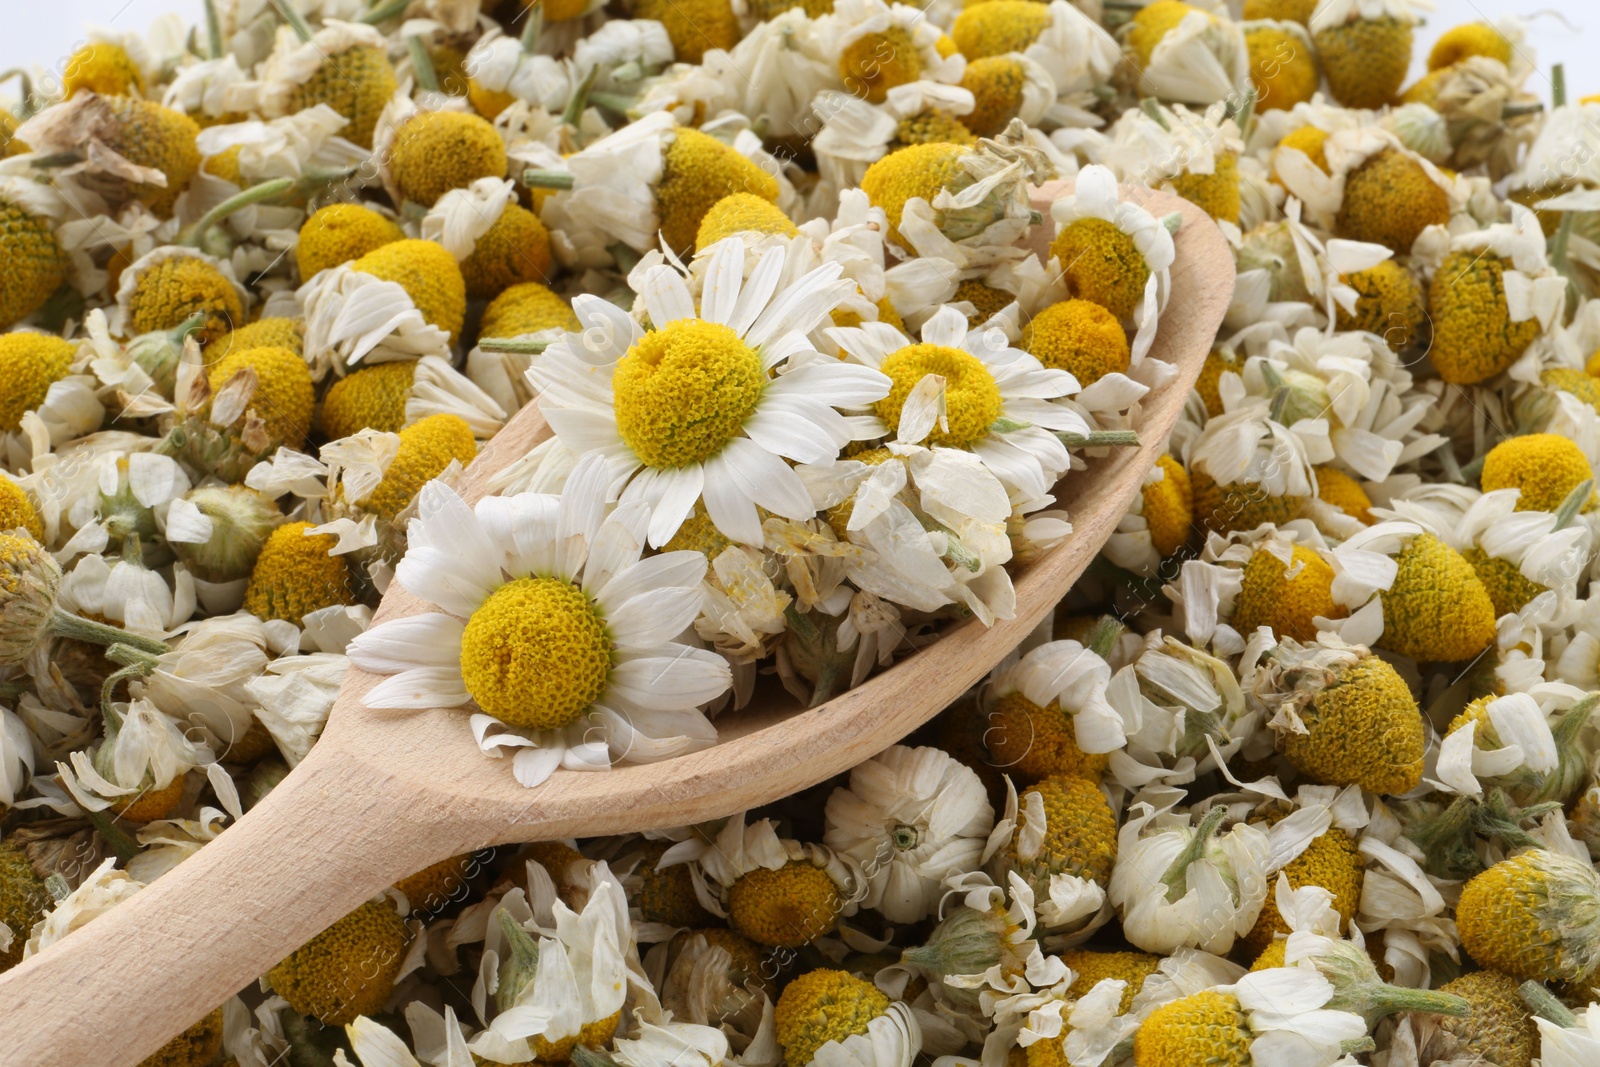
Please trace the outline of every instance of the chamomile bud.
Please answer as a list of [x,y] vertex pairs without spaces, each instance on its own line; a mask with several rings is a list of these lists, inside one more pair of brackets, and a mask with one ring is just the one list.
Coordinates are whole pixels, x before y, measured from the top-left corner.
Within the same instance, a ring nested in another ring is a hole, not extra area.
[[1473,658],[1494,640],[1496,617],[1492,600],[1469,562],[1459,552],[1430,534],[1424,533],[1411,538],[1396,558],[1397,573],[1389,588],[1381,593],[1385,629],[1378,646],[1424,662],[1460,662]]
[[1341,282],[1357,292],[1357,302],[1352,310],[1336,304],[1337,328],[1342,331],[1358,330],[1380,335],[1393,351],[1399,352],[1419,342],[1427,316],[1427,309],[1421,285],[1413,274],[1393,259],[1388,259],[1372,268],[1341,276]]
[[203,253],[174,246],[163,246],[140,258],[121,273],[116,300],[127,332],[137,334],[173,330],[198,313],[205,316],[196,335],[203,345],[245,324],[244,294],[229,265]]
[[1503,972],[1516,980],[1571,981],[1589,976],[1600,964],[1600,878],[1589,863],[1543,849],[1532,849],[1497,864],[1473,878],[1462,891],[1455,914],[1462,947],[1479,963]]
[[506,144],[490,123],[478,115],[454,110],[418,111],[408,117],[375,147],[380,151],[388,147],[387,176],[400,200],[430,207],[449,190],[466,188],[480,178],[504,178],[507,168]]
[[22,663],[51,632],[62,576],[60,565],[30,535],[13,533],[0,533],[0,664],[11,665]]
[[52,902],[50,895],[23,850],[11,840],[0,841],[0,920],[12,933],[9,944],[0,950],[0,972],[7,970],[21,961],[27,940],[26,934],[41,920]]
[[1018,798],[1015,813],[1008,813],[1017,827],[1008,845],[996,853],[990,863],[990,875],[1003,885],[1009,873],[1017,873],[1033,890],[1036,901],[1050,901],[1053,880],[1063,876],[1104,889],[1113,877],[1119,847],[1114,813],[1098,785],[1084,778],[1056,775],[1024,791]]
[[[192,514],[180,506],[183,539],[169,535],[168,543],[193,574],[203,581],[218,583],[235,581],[249,577],[268,537],[283,521],[283,516],[271,499],[245,486],[204,486],[190,491],[184,499],[192,508]],[[169,515],[169,534],[174,535],[173,520]]]
[[365,205],[338,203],[321,208],[309,216],[301,226],[294,253],[302,280],[309,280],[323,270],[356,260],[385,245],[406,239],[405,233],[394,220]]
[[[1495,446],[1484,459],[1481,481],[1485,493],[1515,487],[1521,494],[1516,504],[1516,511],[1557,512],[1571,493],[1582,483],[1594,479],[1594,473],[1582,449],[1569,438],[1554,434],[1532,434],[1510,438]],[[1580,506],[1581,512],[1587,512],[1596,504],[1593,493]]]
[[1451,214],[1448,192],[1436,182],[1416,159],[1400,148],[1386,148],[1369,157],[1347,175],[1344,191],[1335,222],[1338,235],[1353,240],[1384,245],[1399,256],[1409,254],[1417,238],[1427,227],[1447,225]]
[[1288,637],[1268,654],[1254,680],[1258,698],[1275,712],[1269,724],[1277,734],[1279,748],[1296,768],[1318,783],[1341,786],[1354,784],[1378,794],[1401,794],[1415,787],[1421,780],[1426,731],[1414,696],[1394,668],[1362,647],[1347,645],[1325,634],[1319,643],[1304,645]]
[[1025,0],[988,0],[984,3],[968,5],[955,19],[951,27],[951,37],[959,51],[971,61],[987,57],[1024,52],[1052,22],[1048,5]]
[[358,258],[349,264],[350,270],[398,284],[404,289],[426,322],[447,333],[453,342],[459,334],[465,318],[466,286],[463,274],[454,257],[440,244],[425,240],[408,239],[388,243]]
[[60,209],[55,200],[42,194],[36,182],[0,178],[0,253],[7,266],[0,278],[0,329],[5,329],[38,310],[66,279],[70,264],[55,235],[53,214]]
[[799,230],[789,216],[769,200],[751,193],[729,194],[713,205],[703,218],[695,242],[697,248],[707,248],[728,237],[743,233],[792,237],[799,235]]
[[786,1063],[794,1067],[804,1067],[816,1058],[818,1050],[830,1043],[845,1043],[853,1037],[882,1036],[873,1023],[890,1015],[890,1000],[871,983],[839,970],[818,969],[797,977],[786,986],[776,1005],[774,1016],[777,1041],[782,1046]]
[[363,1015],[374,1015],[381,1011],[389,996],[406,953],[410,931],[388,898],[369,901],[339,920],[273,967],[266,977],[274,992],[283,997],[292,1009],[330,1025],[344,1025]]
[[1320,85],[1320,72],[1309,34],[1299,22],[1247,22],[1243,27],[1250,60],[1250,77],[1258,98],[1257,106],[1259,111],[1286,110],[1312,99]]
[[659,21],[665,28],[672,44],[675,57],[681,63],[699,64],[708,50],[715,49],[731,50],[740,40],[740,22],[729,0],[641,0],[632,7],[634,19]]
[[1345,107],[1375,109],[1389,104],[1400,90],[1410,65],[1415,17],[1407,0],[1322,0],[1311,22],[1317,52],[1334,98]]
[[347,564],[342,556],[331,555],[338,541],[333,535],[308,533],[312,525],[303,521],[280,526],[269,535],[252,568],[245,596],[245,608],[262,620],[284,619],[298,625],[306,614],[326,607],[355,603]]

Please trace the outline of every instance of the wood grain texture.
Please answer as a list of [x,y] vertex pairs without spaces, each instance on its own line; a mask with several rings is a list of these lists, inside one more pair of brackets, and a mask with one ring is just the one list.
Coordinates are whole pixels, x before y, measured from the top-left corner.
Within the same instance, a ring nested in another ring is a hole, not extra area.
[[[1220,233],[1199,209],[1168,194],[1131,190],[1155,213],[1183,212],[1170,298],[1151,357],[1176,364],[1175,379],[1143,400],[1139,429],[1142,442],[1065,477],[1057,491],[1075,527],[1070,539],[1017,577],[1017,616],[988,628],[974,622],[953,626],[934,644],[823,706],[805,712],[776,701],[718,718],[721,743],[709,750],[666,762],[595,773],[561,771],[532,791],[515,783],[508,764],[479,753],[461,710],[381,711],[362,707],[362,696],[378,679],[352,667],[322,738],[307,759],[237,825],[126,903],[0,977],[0,1062],[31,1067],[131,1066],[361,902],[426,864],[485,845],[661,828],[726,816],[798,791],[866,760],[911,732],[979,680],[1052,610],[1109,537],[1161,451],[1210,348],[1233,290],[1233,259]],[[469,501],[481,496],[489,477],[549,432],[531,404],[513,419],[467,471],[460,488]],[[416,614],[426,606],[397,587],[383,600],[378,620]],[[1050,183],[1035,199],[1045,210],[1071,183]]]

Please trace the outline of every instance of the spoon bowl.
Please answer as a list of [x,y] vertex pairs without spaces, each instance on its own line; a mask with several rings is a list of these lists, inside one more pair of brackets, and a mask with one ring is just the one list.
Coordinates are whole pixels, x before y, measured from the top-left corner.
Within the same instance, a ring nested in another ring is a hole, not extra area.
[[[1200,209],[1168,193],[1124,189],[1158,217],[1181,211],[1170,297],[1150,358],[1170,362],[1177,373],[1141,401],[1137,422],[1140,445],[1116,449],[1063,479],[1056,492],[1075,529],[1068,539],[1016,576],[1016,616],[987,627],[973,621],[950,625],[934,643],[816,708],[802,709],[784,697],[759,695],[752,707],[718,717],[719,743],[709,749],[655,764],[621,766],[604,772],[558,771],[538,789],[519,786],[508,764],[480,753],[461,709],[399,712],[368,709],[362,696],[381,679],[351,666],[320,740],[305,760],[236,825],[126,902],[0,977],[0,1059],[27,1067],[132,1066],[349,911],[396,881],[444,858],[491,845],[666,828],[727,816],[794,793],[869,759],[925,722],[980,680],[1046,616],[1091,562],[1139,492],[1200,373],[1231,297],[1235,266],[1222,234]],[[483,496],[492,477],[550,433],[535,405],[528,405],[491,441],[465,473],[457,489],[470,504]],[[426,611],[421,600],[393,585],[375,622]],[[1038,188],[1033,202],[1042,210],[1072,189],[1070,181]]]

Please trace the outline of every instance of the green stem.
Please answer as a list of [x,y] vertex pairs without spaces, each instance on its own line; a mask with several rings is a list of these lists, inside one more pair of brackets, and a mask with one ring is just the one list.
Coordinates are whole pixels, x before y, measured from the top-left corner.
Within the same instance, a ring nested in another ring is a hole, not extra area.
[[296,179],[285,177],[267,181],[244,190],[225,200],[208,211],[189,228],[187,234],[179,239],[179,244],[200,249],[211,228],[232,214],[244,208],[282,195],[292,190],[296,184]]
[[51,627],[58,636],[85,642],[110,646],[120,644],[137,650],[159,655],[169,651],[169,646],[163,642],[137,635],[122,629],[78,616],[56,607]]
[[541,354],[551,342],[545,341],[526,341],[504,338],[479,339],[478,346],[482,351],[490,353],[523,354]]
[[1544,106],[1542,102],[1535,101],[1526,103],[1507,104],[1502,109],[1501,116],[1502,120],[1506,120],[1538,114],[1544,111]]
[[1183,850],[1174,860],[1162,877],[1162,882],[1167,888],[1166,898],[1170,904],[1182,898],[1188,867],[1203,856],[1211,838],[1219,827],[1228,810],[1223,805],[1217,805],[1208,810],[1200,824]]
[[1155,97],[1144,97],[1139,102],[1142,112],[1165,131],[1170,132],[1171,128],[1162,111],[1160,103]]
[[1238,103],[1237,108],[1230,103],[1226,110],[1238,126],[1241,134],[1247,134],[1249,125],[1254,115],[1258,99],[1257,91],[1252,87]]
[[575,178],[570,172],[554,170],[530,168],[524,171],[522,177],[523,184],[530,188],[539,188],[559,190],[569,190],[575,187]]
[[[136,677],[147,677],[155,668],[155,656],[148,657],[127,664],[109,675],[102,684],[100,701],[102,712],[108,719],[115,718],[117,714],[111,708],[114,692],[119,682]],[[117,644],[109,647],[106,657],[117,662],[125,662],[114,655],[118,650],[126,650],[140,657],[147,655],[130,649],[127,645]]]
[[1552,107],[1560,107],[1566,104],[1567,96],[1564,64],[1554,64],[1551,74],[1552,92]]
[[1572,490],[1560,505],[1556,514],[1553,530],[1563,529],[1571,523],[1589,500],[1594,490],[1594,479],[1586,479]]
[[1380,1017],[1403,1012],[1419,1012],[1456,1017],[1466,1016],[1470,1011],[1470,1004],[1461,997],[1435,991],[1381,984],[1370,992],[1368,1001],[1369,1011],[1367,1015],[1370,1021],[1375,1015]]
[[44,887],[54,901],[59,902],[70,896],[72,889],[65,877],[58,872],[54,872],[44,879]]
[[1170,213],[1162,218],[1162,223],[1165,229],[1171,234],[1176,235],[1182,227],[1182,213],[1174,211]]
[[87,819],[95,829],[113,850],[124,867],[140,851],[137,842],[118,826],[107,810],[87,812]]
[[32,88],[31,78],[26,70],[22,68],[12,68],[0,73],[0,82],[5,82],[14,77],[19,78],[21,94],[18,112],[19,116],[24,119],[32,116],[38,110],[33,103],[34,94]]
[[1518,990],[1519,995],[1534,1015],[1567,1029],[1574,1028],[1577,1024],[1576,1015],[1543,985],[1538,982],[1529,980],[1523,983]]
[[386,3],[380,1],[378,4],[362,15],[359,21],[365,24],[374,25],[402,15],[412,0],[390,0]]
[[314,33],[309,25],[298,11],[294,9],[290,0],[270,0],[273,7],[302,42],[308,43],[313,39]]
[[598,64],[590,68],[576,89],[563,112],[561,121],[566,125],[576,128],[587,104],[589,94],[598,76],[600,69]]
[[1120,446],[1137,446],[1141,443],[1136,430],[1097,430],[1086,435],[1059,431],[1056,435],[1068,448]]
[[1447,440],[1436,451],[1445,476],[1448,480],[1457,484],[1464,484],[1466,480],[1461,467],[1455,457],[1453,443]]
[[591,91],[588,97],[589,103],[624,116],[630,116],[630,110],[637,102],[636,98],[625,94],[603,91]]
[[1101,618],[1089,635],[1085,644],[1088,650],[1103,659],[1107,657],[1126,629],[1125,625],[1118,619],[1108,615]]
[[433,92],[440,91],[436,72],[426,46],[419,36],[413,35],[406,39],[406,45],[413,64],[418,87],[426,91]]
[[168,332],[169,343],[174,347],[181,349],[190,334],[194,333],[202,327],[207,317],[206,312],[198,312]]
[[527,22],[520,37],[520,45],[522,52],[526,55],[533,54],[538,44],[542,31],[543,22],[542,5],[536,4],[525,9]]
[[220,21],[215,4],[215,0],[204,0],[204,10],[207,33],[208,54],[210,59],[221,59],[225,53],[225,48]]

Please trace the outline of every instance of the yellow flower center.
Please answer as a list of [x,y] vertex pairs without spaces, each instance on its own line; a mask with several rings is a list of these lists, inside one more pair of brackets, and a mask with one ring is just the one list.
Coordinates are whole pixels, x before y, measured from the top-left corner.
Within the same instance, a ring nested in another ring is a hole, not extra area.
[[708,460],[738,434],[758,404],[766,379],[758,354],[725,325],[698,320],[678,320],[647,334],[618,362],[613,381],[615,414],[621,438],[648,467],[676,468]]
[[586,594],[568,582],[553,578],[523,578],[507,583],[488,598],[470,618],[463,633],[460,663],[465,689],[484,711],[511,725],[540,729],[560,728],[576,720],[603,692],[612,664],[612,647],[603,623]]
[[1002,412],[1002,397],[993,377],[981,360],[959,349],[930,344],[915,344],[898,350],[886,358],[880,370],[892,380],[891,392],[877,404],[877,412],[893,433],[898,431],[903,407],[910,393],[926,375],[935,374],[944,378],[948,429],[934,428],[927,439],[930,444],[964,448],[981,439]]

